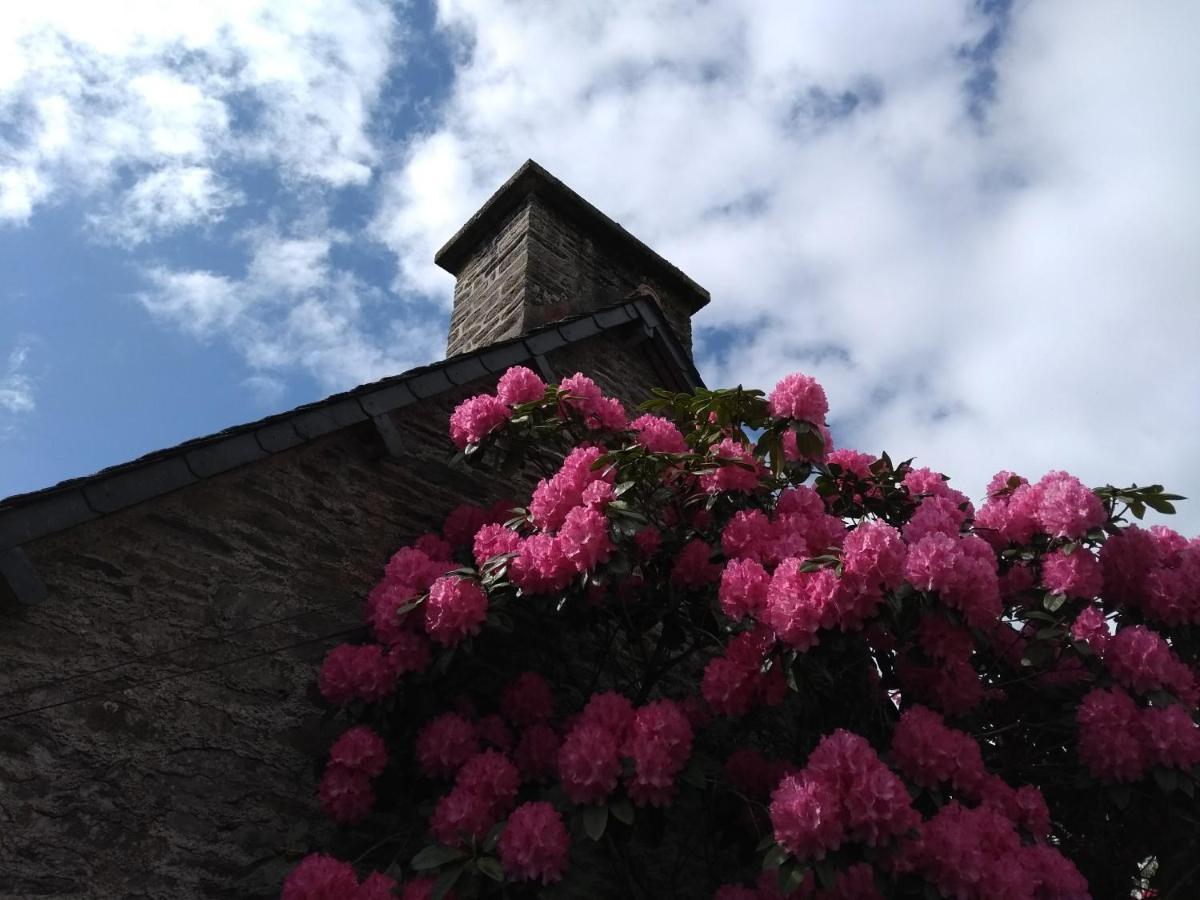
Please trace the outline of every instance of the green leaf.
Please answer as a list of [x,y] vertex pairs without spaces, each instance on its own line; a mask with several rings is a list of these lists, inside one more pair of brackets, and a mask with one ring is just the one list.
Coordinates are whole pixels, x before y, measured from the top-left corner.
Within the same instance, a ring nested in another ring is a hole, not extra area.
[[453,867],[442,872],[436,880],[431,892],[430,900],[442,900],[453,887],[461,875],[465,868],[465,863]]
[[499,861],[493,857],[484,856],[476,860],[476,865],[481,873],[495,881],[500,882],[504,881],[504,875],[502,867]]
[[609,809],[614,818],[626,825],[632,825],[634,821],[635,811],[629,799],[625,797],[621,797],[612,801],[609,805]]
[[808,871],[807,864],[793,863],[782,866],[779,871],[778,881],[779,891],[786,896],[791,894],[800,887]]
[[437,868],[448,862],[464,859],[466,855],[461,849],[452,848],[440,845],[431,845],[424,848],[415,855],[411,863],[413,870],[422,871]]
[[1190,799],[1194,799],[1195,795],[1195,789],[1193,780],[1185,774],[1179,778],[1179,789]]
[[1061,608],[1066,601],[1066,596],[1062,594],[1048,593],[1043,602],[1045,609],[1051,613],[1056,612]]
[[483,852],[490,852],[496,847],[507,821],[502,821],[493,826],[488,832],[482,845]]
[[765,855],[762,868],[765,870],[778,869],[789,856],[789,851],[776,844]]
[[590,806],[584,807],[582,815],[585,833],[594,841],[598,841],[603,837],[607,824],[609,810],[607,806]]

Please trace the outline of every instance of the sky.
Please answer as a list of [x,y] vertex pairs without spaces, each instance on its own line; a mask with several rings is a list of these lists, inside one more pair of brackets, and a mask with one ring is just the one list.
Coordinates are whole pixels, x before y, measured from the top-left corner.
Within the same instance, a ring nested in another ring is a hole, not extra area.
[[933,0],[922,3],[678,0],[556,2],[325,0],[129,0],[117,6],[43,0],[0,16],[0,497],[35,489],[443,357],[453,278],[433,265],[433,253],[526,158],[535,159],[711,291],[713,302],[695,318],[697,363],[708,384],[769,387],[786,372],[806,371],[827,387],[835,442],[932,466],[977,499],[993,472],[1067,469],[1093,484],[1159,483],[1190,497],[1171,524],[1190,535],[1200,532],[1200,114],[1193,92],[1200,81],[1200,6],[1192,2]]

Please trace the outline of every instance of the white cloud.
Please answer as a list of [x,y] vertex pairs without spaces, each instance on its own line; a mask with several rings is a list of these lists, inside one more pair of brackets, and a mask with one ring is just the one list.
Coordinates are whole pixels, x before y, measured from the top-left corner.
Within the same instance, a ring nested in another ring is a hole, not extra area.
[[259,228],[243,234],[250,260],[243,276],[234,276],[202,270],[158,268],[147,273],[147,289],[136,298],[157,320],[205,340],[218,339],[231,343],[254,372],[244,383],[267,406],[283,392],[280,378],[298,371],[312,375],[327,391],[340,390],[400,372],[441,355],[444,339],[444,323],[419,317],[414,309],[402,307],[398,298],[370,285],[329,258],[333,247],[350,239],[315,222],[305,231],[283,233],[274,228]]
[[794,2],[515,4],[476,0],[443,0],[438,18],[462,49],[454,89],[435,128],[409,143],[405,163],[385,183],[375,232],[398,254],[400,287],[449,297],[448,284],[429,263],[435,249],[525,157],[538,160],[713,291],[714,302],[698,319],[700,360],[709,382],[769,385],[787,370],[806,368],[827,383],[843,442],[919,455],[977,496],[993,471],[1012,467],[1035,477],[1051,467],[1067,467],[1093,482],[1159,480],[1196,499],[1182,524],[1200,531],[1200,359],[1193,350],[1200,328],[1199,184],[1193,170],[1200,153],[1200,110],[1190,96],[1200,65],[1186,38],[1200,28],[1200,8],[1181,0],[1140,7],[1136,17],[1118,3],[1015,4],[995,65],[995,100],[977,120],[965,85],[979,74],[971,53],[993,23],[972,2],[800,4]]
[[241,197],[228,181],[235,165],[250,162],[271,165],[284,177],[333,187],[366,183],[379,154],[369,135],[370,114],[391,63],[399,32],[390,6],[382,0],[216,0],[200,3],[129,0],[118,5],[47,0],[15,7],[0,18],[0,118],[10,126],[0,134],[0,221],[25,222],[40,205],[69,189],[99,198],[102,211],[92,218],[100,233],[131,244],[181,226],[215,221]]
[[10,437],[17,431],[19,418],[34,411],[36,407],[34,384],[34,379],[29,370],[30,355],[33,347],[33,339],[21,338],[12,349],[0,369],[0,440]]

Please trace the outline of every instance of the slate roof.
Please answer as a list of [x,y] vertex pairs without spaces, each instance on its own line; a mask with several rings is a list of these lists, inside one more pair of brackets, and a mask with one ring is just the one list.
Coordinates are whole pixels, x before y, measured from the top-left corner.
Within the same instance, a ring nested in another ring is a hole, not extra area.
[[512,365],[538,363],[545,354],[598,335],[638,324],[662,377],[681,390],[703,385],[701,378],[653,299],[636,295],[619,304],[542,327],[523,336],[430,364],[253,422],[234,427],[40,490],[0,500],[0,580],[21,581],[26,577],[24,555],[15,549],[24,543],[162,495],[404,407],[488,375],[498,375]]

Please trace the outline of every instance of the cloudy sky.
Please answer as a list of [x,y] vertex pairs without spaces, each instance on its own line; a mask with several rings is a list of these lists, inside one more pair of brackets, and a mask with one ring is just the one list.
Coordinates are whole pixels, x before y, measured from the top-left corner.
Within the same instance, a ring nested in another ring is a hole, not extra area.
[[[797,0],[590,2],[312,0],[127,1],[117,6],[42,0],[0,17],[0,493],[27,491],[441,357],[453,279],[432,265],[433,252],[526,157],[536,159],[710,289],[714,302],[698,317],[698,363],[709,384],[769,385],[788,370],[814,373],[829,389],[838,444],[920,458],[975,496],[999,467],[1033,475],[1064,467],[1095,483],[1157,482],[1200,499],[1200,107],[1193,94],[1200,81],[1200,6],[1192,2],[801,2]],[[1200,532],[1200,500],[1182,506],[1179,527]]]

